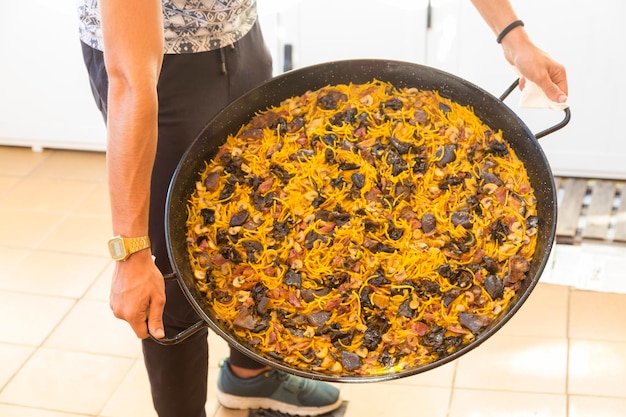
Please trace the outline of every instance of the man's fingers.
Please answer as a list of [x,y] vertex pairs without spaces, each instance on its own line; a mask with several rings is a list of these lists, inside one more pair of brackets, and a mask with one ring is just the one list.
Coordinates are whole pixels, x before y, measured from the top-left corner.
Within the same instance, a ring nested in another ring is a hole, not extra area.
[[148,315],[148,328],[151,335],[156,338],[163,338],[165,335],[162,318],[163,314],[164,302],[158,301],[153,301],[149,308]]
[[138,338],[143,339],[147,338],[149,336],[148,331],[148,327],[145,320],[136,320],[138,321],[129,322],[130,325],[133,330]]
[[546,96],[552,101],[558,103],[565,103],[567,100],[567,96],[561,89],[561,88],[550,79],[543,82],[539,87],[543,90]]

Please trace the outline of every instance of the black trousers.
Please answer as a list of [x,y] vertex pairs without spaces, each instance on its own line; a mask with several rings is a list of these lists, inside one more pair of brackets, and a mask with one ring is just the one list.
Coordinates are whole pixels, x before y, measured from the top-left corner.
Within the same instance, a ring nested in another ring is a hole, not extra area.
[[[235,44],[215,51],[192,54],[165,55],[158,85],[159,108],[158,123],[158,142],[156,158],[152,174],[149,233],[157,265],[163,273],[170,273],[172,269],[167,252],[164,226],[166,197],[169,184],[179,160],[200,131],[211,118],[231,101],[270,78],[272,74],[271,56],[264,43],[258,22],[247,35]],[[162,346],[149,339],[143,340],[143,351],[155,407],[160,417],[203,417],[207,393],[208,354],[207,333],[206,329],[179,344],[172,346]],[[200,320],[175,281],[168,281],[166,285],[166,304],[163,318],[167,336],[173,336]],[[108,81],[102,53],[82,43],[83,54],[95,100],[106,122]],[[231,348],[231,363],[255,370],[264,366]]]

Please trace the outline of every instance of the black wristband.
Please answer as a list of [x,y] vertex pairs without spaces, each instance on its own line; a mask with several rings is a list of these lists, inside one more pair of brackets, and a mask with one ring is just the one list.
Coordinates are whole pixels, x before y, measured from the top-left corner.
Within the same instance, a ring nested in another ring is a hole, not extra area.
[[501,33],[497,36],[496,40],[498,44],[500,44],[505,36],[511,31],[515,28],[519,26],[524,26],[524,24],[522,20],[516,20],[503,29]]

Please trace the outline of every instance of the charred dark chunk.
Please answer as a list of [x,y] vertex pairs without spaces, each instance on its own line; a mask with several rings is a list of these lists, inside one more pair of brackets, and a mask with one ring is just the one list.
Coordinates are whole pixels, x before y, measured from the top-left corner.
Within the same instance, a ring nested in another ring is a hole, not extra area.
[[479,315],[468,313],[459,313],[459,323],[463,326],[470,330],[472,333],[476,335],[480,333],[480,331],[490,324],[491,320],[486,316]]
[[451,110],[451,108],[446,104],[442,102],[439,102],[439,109],[445,113],[449,113]]
[[334,164],[336,163],[335,156],[335,152],[330,148],[326,148],[324,152],[324,155],[326,163],[330,164]]
[[273,225],[273,229],[271,233],[271,236],[275,239],[280,240],[286,237],[289,233],[290,229],[289,225],[285,222],[280,222],[276,220],[275,220]]
[[449,251],[456,255],[460,256],[465,253],[469,251],[474,247],[475,243],[475,236],[471,232],[467,232],[463,237],[459,238],[451,238],[445,246]]
[[327,222],[331,221],[332,216],[332,212],[328,210],[317,210],[315,213],[315,219],[317,220],[321,220]]
[[526,227],[529,228],[537,228],[539,225],[539,218],[536,216],[529,216],[527,220],[526,221]]
[[443,264],[436,269],[436,272],[443,277],[449,279],[452,277],[452,269],[450,265],[448,264]]
[[396,176],[408,169],[408,164],[398,153],[395,149],[389,149],[386,160],[387,164],[392,165],[392,176]]
[[342,177],[339,177],[331,179],[330,184],[331,185],[336,188],[339,189],[343,188],[345,182]]
[[271,128],[275,128],[281,118],[278,114],[272,111],[267,112],[254,116],[251,121],[251,125],[253,128],[257,128],[261,129],[267,127]]
[[389,109],[397,111],[402,109],[403,107],[403,103],[400,99],[396,98],[390,98],[381,105],[385,108],[389,108]]
[[373,309],[374,307],[370,299],[370,294],[374,292],[374,290],[369,286],[364,286],[360,294],[360,301],[361,309]]
[[422,343],[426,346],[430,347],[436,352],[440,354],[440,355],[445,353],[444,338],[445,340],[445,329],[440,326],[436,325],[431,327],[430,331],[422,337]]
[[311,149],[300,149],[295,153],[290,155],[289,158],[292,161],[297,161],[304,162],[308,160],[315,155],[315,151]]
[[333,125],[339,126],[345,123],[348,124],[354,124],[356,115],[358,109],[352,108],[342,112],[337,113],[328,120]]
[[239,313],[237,317],[234,319],[233,324],[238,327],[244,328],[250,330],[255,330],[259,323],[258,319],[249,308],[242,308]]
[[301,288],[301,295],[302,299],[306,302],[310,302],[314,301],[316,297],[322,297],[330,293],[331,289],[326,287],[325,287],[318,289],[314,290],[309,288]]
[[439,183],[439,189],[444,190],[450,189],[451,187],[463,184],[464,180],[461,178],[455,175],[449,175],[445,177],[443,181]]
[[337,288],[349,280],[349,276],[347,273],[343,272],[335,275],[329,275],[325,277],[325,285],[329,288]]
[[504,185],[503,184],[502,180],[494,174],[489,172],[484,172],[481,176],[482,181],[483,180],[484,184],[494,184],[498,186]]
[[246,254],[248,262],[256,262],[257,260],[256,254],[263,252],[264,248],[260,242],[254,241],[243,241],[242,244],[246,250]]
[[365,218],[363,221],[364,230],[367,232],[375,232],[379,229],[379,224],[373,220]]
[[322,234],[320,234],[312,230],[307,233],[305,237],[305,241],[304,245],[306,249],[311,250],[313,247],[316,241],[320,241],[325,244],[328,242],[329,238],[326,236]]
[[232,184],[227,182],[220,193],[218,199],[220,200],[224,200],[230,198],[234,192],[235,188],[236,187]]
[[415,310],[413,310],[410,306],[410,300],[404,300],[398,307],[397,315],[400,316],[409,318],[413,318],[415,315]]
[[339,169],[345,171],[356,170],[360,169],[361,166],[359,164],[346,162],[340,162],[338,166]]
[[331,147],[335,147],[339,139],[334,133],[330,133],[325,135],[321,137],[322,142]]
[[482,260],[485,268],[490,274],[496,274],[499,270],[497,262],[492,258],[488,256],[483,256]]
[[470,212],[475,214],[479,217],[482,218],[483,216],[483,212],[482,207],[480,202],[476,196],[469,196],[466,201],[468,205]]
[[213,171],[208,174],[207,177],[204,182],[206,188],[210,191],[215,191],[217,188],[219,184],[220,172],[218,171]]
[[413,146],[413,144],[409,142],[401,141],[394,137],[389,137],[387,138],[392,146],[396,149],[399,154],[403,155],[409,152],[409,151]]
[[268,288],[261,282],[257,282],[253,287],[250,292],[250,296],[257,302],[258,302],[265,297],[268,290]]
[[279,165],[275,164],[271,164],[273,165],[270,165],[270,172],[274,175],[283,183],[287,183],[294,175],[289,173],[283,168]]
[[277,196],[274,191],[271,191],[264,196],[262,196],[255,194],[253,197],[253,201],[255,208],[260,211],[264,208],[268,208],[273,206]]
[[486,151],[487,154],[491,154],[502,157],[506,156],[508,153],[508,149],[505,143],[499,141],[493,140],[495,141],[490,142],[487,150]]
[[425,279],[421,279],[419,283],[422,289],[423,294],[429,296],[436,296],[441,294],[441,289],[440,285],[436,282]]
[[348,351],[343,350],[341,353],[341,362],[344,369],[348,371],[353,371],[361,367],[361,359],[356,353]]
[[370,285],[378,287],[390,284],[390,281],[386,276],[383,269],[379,266],[375,272],[374,278],[373,276],[368,282]]
[[279,117],[278,121],[277,122],[272,128],[277,130],[281,135],[287,133],[288,131],[288,124],[286,120],[282,117]]
[[301,129],[304,125],[305,121],[303,117],[299,116],[295,116],[287,125],[287,130],[289,133],[293,133]]
[[352,217],[351,214],[343,210],[343,209],[340,205],[336,205],[331,213],[330,221],[334,221],[338,228],[342,226],[350,221]]
[[418,109],[417,109],[414,114],[415,121],[420,124],[423,125],[428,121],[428,115],[424,110]]
[[507,280],[507,284],[512,284],[516,283],[520,281],[524,278],[526,273],[530,269],[530,264],[528,260],[524,257],[520,255],[513,255],[509,260],[509,266]]
[[394,224],[390,223],[387,228],[387,232],[390,238],[395,241],[399,240],[403,235],[404,233],[404,229],[402,228],[396,228]]
[[214,223],[215,221],[215,211],[212,209],[208,208],[205,208],[201,209],[200,214],[203,219],[204,225],[209,225]]
[[306,317],[308,322],[311,326],[320,327],[326,324],[330,319],[332,314],[328,311],[321,310],[308,314]]
[[499,220],[496,220],[491,227],[491,238],[498,243],[501,244],[506,240],[509,233],[507,226]]
[[400,355],[396,354],[390,354],[388,350],[389,349],[385,349],[382,354],[378,357],[378,363],[382,366],[386,368],[390,368],[393,367],[400,358]]
[[234,227],[238,226],[242,226],[247,220],[249,217],[249,213],[248,211],[244,209],[234,214],[231,218],[229,222],[229,226]]
[[219,251],[222,256],[227,260],[232,262],[236,264],[243,262],[241,255],[233,246],[229,245],[224,245],[219,248]]
[[380,243],[377,248],[378,253],[379,252],[388,253],[395,253],[398,249],[392,246],[386,244]]
[[437,158],[436,165],[440,167],[445,167],[448,163],[456,161],[456,152],[457,146],[452,144],[448,144],[438,148],[435,153],[435,157]]
[[321,195],[319,195],[311,202],[312,207],[317,208],[323,204],[327,199],[327,198]]
[[449,280],[453,285],[457,285],[461,288],[467,288],[471,286],[473,282],[473,275],[468,269],[462,268],[457,268],[452,274]]
[[283,281],[285,285],[292,286],[298,288],[300,288],[302,283],[302,275],[299,273],[295,271],[290,269],[285,274],[283,278]]
[[386,331],[389,325],[387,321],[382,318],[378,317],[374,317],[373,319],[367,322],[367,329],[363,335],[363,339],[362,343],[364,347],[371,351],[375,350],[382,340],[382,336]]
[[461,212],[456,212],[452,213],[451,217],[451,221],[452,223],[455,227],[460,225],[466,229],[470,229],[472,226],[472,217],[469,213],[464,211],[459,211]]
[[324,110],[332,110],[336,109],[339,101],[346,101],[348,96],[338,91],[330,91],[324,95],[320,96],[317,101],[318,106]]
[[414,165],[413,163],[412,169],[413,173],[419,173],[423,174],[427,171],[428,167],[427,161],[427,157],[423,156],[418,156],[413,159]]
[[486,291],[490,296],[494,300],[502,298],[503,294],[504,286],[502,279],[496,275],[488,275],[483,285]]
[[362,189],[365,184],[365,178],[363,174],[359,173],[354,173],[351,175],[351,179],[353,184],[357,189]]
[[363,111],[356,117],[357,127],[358,128],[364,127],[368,127],[370,124],[367,120],[369,116],[367,112]]
[[444,305],[446,308],[455,300],[461,295],[463,291],[459,288],[451,288],[450,290],[446,291],[443,295],[443,301]]
[[258,140],[263,139],[264,135],[263,130],[260,128],[252,128],[242,131],[239,135],[242,139],[253,140]]
[[421,221],[421,225],[423,232],[427,234],[435,230],[436,226],[436,220],[435,216],[431,213],[425,213],[422,217]]

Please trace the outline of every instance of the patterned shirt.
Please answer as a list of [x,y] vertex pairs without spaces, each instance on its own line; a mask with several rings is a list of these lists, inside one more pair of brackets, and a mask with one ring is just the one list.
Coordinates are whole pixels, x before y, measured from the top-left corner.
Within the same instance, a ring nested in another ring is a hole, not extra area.
[[[162,0],[164,20],[164,26],[165,54],[195,53],[218,49],[233,44],[247,34],[257,19],[256,0]],[[103,45],[98,0],[78,0],[78,6],[80,39],[88,45],[96,49],[103,50]]]

